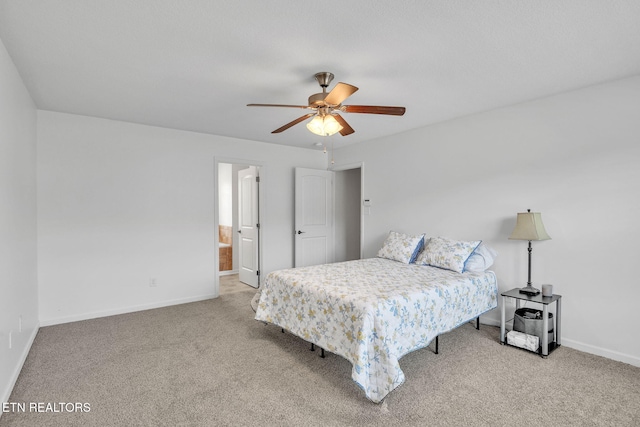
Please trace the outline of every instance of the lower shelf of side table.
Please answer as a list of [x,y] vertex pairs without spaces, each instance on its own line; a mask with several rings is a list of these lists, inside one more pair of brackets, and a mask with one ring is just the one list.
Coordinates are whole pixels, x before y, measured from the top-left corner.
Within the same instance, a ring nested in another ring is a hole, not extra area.
[[532,351],[525,348],[520,347],[510,344],[505,341],[500,344],[504,345],[522,350],[530,353],[537,354],[544,358],[548,356],[550,354],[555,350],[560,347],[560,344],[558,344],[555,341],[548,344],[548,354],[543,356],[542,351],[542,346],[538,347],[538,351]]

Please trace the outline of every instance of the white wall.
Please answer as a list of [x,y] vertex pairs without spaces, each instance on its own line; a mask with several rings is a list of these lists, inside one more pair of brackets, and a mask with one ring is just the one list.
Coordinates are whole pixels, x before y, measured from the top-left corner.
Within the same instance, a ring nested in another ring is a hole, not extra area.
[[233,165],[225,163],[220,163],[218,169],[218,175],[219,179],[218,183],[219,211],[219,225],[229,226],[232,227],[234,222],[233,217],[233,186],[232,171]]
[[[52,324],[213,297],[217,251],[213,237],[217,231],[214,223],[215,159],[241,159],[262,165],[263,197],[263,272],[293,266],[293,167],[324,168],[325,156],[320,152],[242,140],[45,111],[38,111],[38,265],[41,324]],[[150,287],[150,279],[155,279],[156,287]]]
[[[640,229],[637,217],[640,208],[640,77],[634,77],[442,123],[367,143],[343,148],[335,153],[336,165],[365,161],[364,197],[372,200],[371,216],[364,216],[365,256],[375,256],[389,229],[410,233],[424,232],[429,236],[447,236],[460,239],[481,239],[498,250],[499,256],[493,269],[498,275],[500,291],[523,286],[527,276],[526,242],[507,240],[515,224],[516,213],[530,208],[541,213],[551,241],[533,242],[533,284],[552,283],[555,293],[563,295],[562,344],[640,366],[640,344],[635,317],[640,299],[640,288],[636,263]],[[482,320],[498,325],[500,310],[494,310]]]
[[36,115],[35,106],[2,42],[0,40],[0,402],[6,402],[19,373],[38,328],[36,225]]

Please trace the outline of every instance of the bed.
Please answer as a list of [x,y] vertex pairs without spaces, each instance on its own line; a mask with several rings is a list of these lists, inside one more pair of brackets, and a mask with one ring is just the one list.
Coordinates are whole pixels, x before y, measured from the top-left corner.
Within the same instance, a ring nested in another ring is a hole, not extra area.
[[374,402],[381,402],[386,395],[404,382],[404,375],[399,365],[399,359],[407,353],[428,346],[435,337],[474,319],[497,306],[497,279],[492,271],[457,271],[416,263],[416,248],[405,262],[381,257],[299,268],[285,269],[269,273],[261,286],[259,299],[256,309],[256,320],[276,325],[320,347],[345,358],[353,365],[352,378],[364,392],[367,398]]

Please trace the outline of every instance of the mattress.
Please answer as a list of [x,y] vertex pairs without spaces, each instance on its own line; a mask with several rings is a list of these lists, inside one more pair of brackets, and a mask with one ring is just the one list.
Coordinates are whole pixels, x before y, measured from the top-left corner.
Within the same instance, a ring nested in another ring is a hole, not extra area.
[[361,260],[281,270],[268,274],[261,288],[261,295],[256,311],[256,320],[271,323],[348,360],[353,365],[352,378],[363,390],[367,398],[375,402],[381,402],[387,394],[404,382],[405,378],[398,361],[403,355],[426,346],[437,336],[473,319],[497,306],[497,280],[493,272],[471,273],[458,273],[434,267],[408,264],[381,258],[370,258]]

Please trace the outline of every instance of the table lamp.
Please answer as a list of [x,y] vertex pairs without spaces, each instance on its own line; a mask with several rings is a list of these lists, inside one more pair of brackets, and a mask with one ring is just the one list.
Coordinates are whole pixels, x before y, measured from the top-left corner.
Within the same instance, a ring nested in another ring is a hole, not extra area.
[[515,240],[524,240],[528,241],[528,277],[527,286],[520,289],[520,293],[531,295],[536,295],[540,293],[540,290],[532,286],[531,277],[531,260],[532,250],[531,241],[551,240],[551,238],[547,233],[542,222],[541,213],[535,212],[531,212],[529,208],[526,213],[517,213],[517,222],[515,227],[509,238]]

